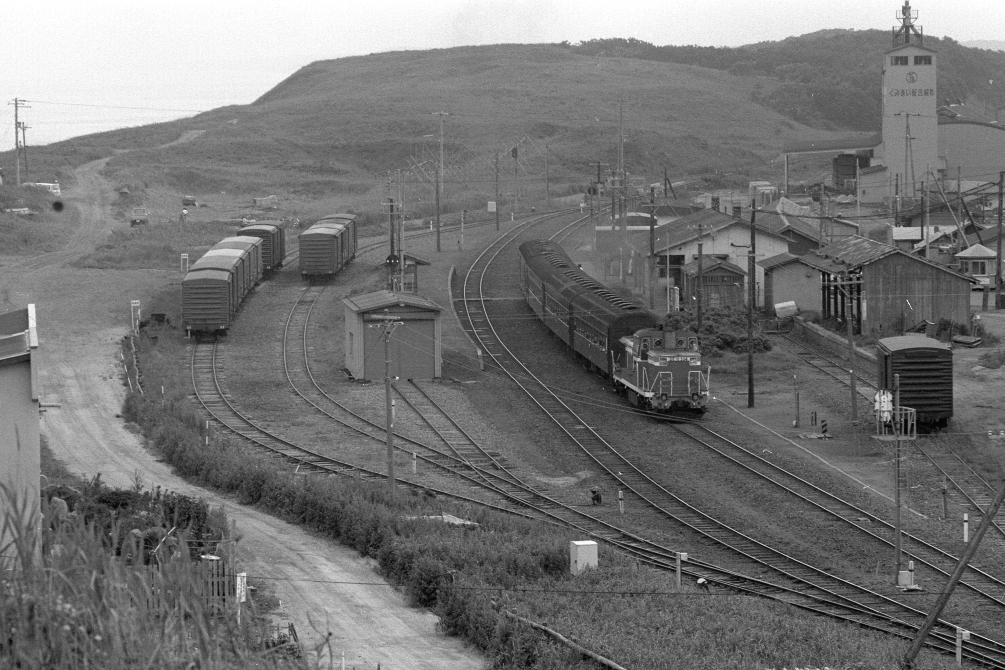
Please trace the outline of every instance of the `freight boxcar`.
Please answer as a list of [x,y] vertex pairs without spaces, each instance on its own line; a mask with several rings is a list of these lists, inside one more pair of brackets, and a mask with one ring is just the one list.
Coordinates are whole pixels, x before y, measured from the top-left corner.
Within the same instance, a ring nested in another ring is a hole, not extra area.
[[286,253],[285,246],[285,230],[280,225],[257,223],[242,227],[239,232],[240,236],[254,236],[262,239],[262,260],[264,272],[270,272],[282,266]]
[[[211,248],[191,268],[200,269],[217,260],[224,265],[229,262],[228,269],[232,264],[235,277],[234,291],[235,295],[235,305],[240,304],[250,290],[251,272],[250,262],[246,251],[238,249],[221,249]],[[217,269],[224,269],[223,265]]]
[[225,238],[215,245],[212,249],[236,249],[245,251],[248,255],[251,270],[249,283],[251,288],[258,284],[262,278],[264,271],[263,256],[262,252],[263,240],[256,236],[243,236],[242,235]]
[[329,279],[341,270],[355,257],[357,246],[356,223],[354,215],[332,215],[317,222],[299,236],[299,259],[301,274],[307,278]]
[[900,390],[900,405],[915,409],[919,427],[940,428],[946,426],[953,415],[953,366],[952,351],[948,344],[920,335],[908,335],[881,339],[877,345],[878,385],[880,389],[894,391],[894,376],[899,374]]
[[[230,327],[230,320],[244,296],[241,288],[244,277],[240,259],[233,256],[204,256],[193,263],[188,272],[199,270],[217,270],[227,273],[230,277],[227,282],[229,314],[227,320],[227,327]],[[184,299],[182,305],[182,311],[185,311]]]
[[204,268],[189,270],[182,282],[182,322],[185,329],[195,332],[213,332],[224,331],[229,327],[235,309],[233,303],[233,275],[229,270]]

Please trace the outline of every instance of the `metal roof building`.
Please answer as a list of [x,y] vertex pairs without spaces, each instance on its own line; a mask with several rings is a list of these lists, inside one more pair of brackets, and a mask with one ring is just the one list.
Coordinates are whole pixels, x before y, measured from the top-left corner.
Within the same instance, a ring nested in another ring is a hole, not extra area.
[[404,379],[425,379],[438,378],[442,376],[441,323],[440,318],[442,310],[435,302],[416,295],[382,290],[377,292],[345,298],[345,367],[354,378],[361,379],[383,379],[385,374],[385,347],[383,337],[386,322],[392,322],[389,349],[392,376]]
[[[38,345],[34,304],[26,309],[0,314],[0,457],[4,466],[0,472],[0,483],[17,495],[17,502],[24,506],[21,510],[23,523],[38,531],[40,522],[38,502],[40,494],[40,396],[36,352]],[[0,494],[0,515],[6,516],[14,510],[8,496]],[[13,539],[0,529],[0,547],[8,547]]]

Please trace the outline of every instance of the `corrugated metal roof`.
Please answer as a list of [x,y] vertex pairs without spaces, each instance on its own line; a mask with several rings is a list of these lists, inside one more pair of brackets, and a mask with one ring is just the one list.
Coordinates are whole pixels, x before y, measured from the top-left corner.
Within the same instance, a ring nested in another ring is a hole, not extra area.
[[[703,256],[703,265],[702,270],[703,274],[718,269],[725,269],[742,276],[746,276],[747,272],[738,266],[728,261],[717,258],[713,256]],[[684,272],[689,275],[697,273],[698,267],[697,258],[683,266]]]
[[[655,248],[658,256],[667,249],[682,245],[699,239],[699,226],[701,229],[703,238],[735,225],[749,227],[749,223],[713,209],[704,209],[655,229]],[[650,233],[646,231],[631,233],[632,246],[648,255]],[[781,235],[757,223],[755,218],[755,228],[758,232],[776,237],[787,242]]]
[[892,254],[898,253],[898,248],[860,236],[849,236],[812,252],[822,258],[833,261],[847,269],[855,268],[874,262]]
[[381,290],[372,293],[349,297],[342,300],[354,313],[367,312],[395,305],[399,305],[426,309],[438,312],[442,311],[441,307],[431,300],[413,294],[397,293],[385,290]]
[[795,255],[788,252],[787,251],[759,262],[758,263],[761,267],[767,270],[772,268],[777,267],[796,261],[800,261],[801,257]]
[[967,280],[973,283],[974,279],[944,266],[912,254],[906,253],[892,246],[859,236],[850,236],[802,256],[803,263],[830,273],[837,274],[861,267],[895,254],[899,254],[939,270]]

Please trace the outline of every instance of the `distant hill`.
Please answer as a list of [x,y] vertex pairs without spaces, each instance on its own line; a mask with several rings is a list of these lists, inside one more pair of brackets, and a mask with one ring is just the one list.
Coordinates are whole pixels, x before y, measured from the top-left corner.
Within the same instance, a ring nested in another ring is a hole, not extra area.
[[[633,39],[592,40],[572,47],[575,52],[602,57],[634,58],[707,67],[741,76],[770,78],[776,85],[755,90],[754,100],[795,120],[814,127],[831,129],[844,128],[875,132],[881,127],[881,70],[884,52],[892,47],[890,33],[877,30],[858,31],[830,29],[774,42],[765,42],[733,48],[686,46],[656,46]],[[938,93],[940,101],[963,102],[970,107],[993,109],[1005,106],[1005,53],[967,47],[947,37],[941,39],[925,36],[924,46],[938,51]]]
[[1005,51],[1005,40],[974,40],[962,43],[964,46],[979,49],[984,49],[996,51]]
[[[600,161],[604,175],[618,162],[619,108],[623,104],[625,162],[630,172],[647,183],[662,180],[664,168],[673,179],[694,175],[723,180],[731,172],[742,185],[753,176],[779,176],[780,166],[771,164],[785,142],[821,135],[758,102],[780,84],[772,78],[741,76],[717,69],[637,58],[603,58],[566,45],[497,45],[424,51],[386,53],[316,62],[300,69],[250,105],[222,108],[180,121],[77,138],[34,151],[33,163],[64,155],[77,159],[116,152],[104,172],[117,183],[136,189],[160,187],[191,194],[285,194],[302,199],[323,198],[380,202],[388,171],[405,170],[420,196],[428,203],[439,150],[439,118],[432,113],[444,110],[444,150],[450,206],[481,207],[493,191],[495,154],[499,154],[502,200],[511,189],[514,166],[511,149],[517,146],[521,189],[543,199],[546,173],[553,196],[580,190],[596,173],[595,162]],[[206,131],[191,142],[162,147],[190,129]]]
[[[644,183],[660,181],[663,174],[709,186],[744,184],[750,177],[780,179],[779,153],[786,142],[807,139],[823,140],[879,130],[883,53],[892,45],[886,31],[826,30],[783,40],[730,48],[654,45],[631,38],[545,45],[499,45],[387,53],[315,62],[303,67],[250,105],[221,108],[188,119],[78,138],[33,150],[33,169],[65,179],[74,164],[115,153],[104,174],[142,197],[143,189],[241,197],[272,194],[339,207],[373,205],[387,196],[387,175],[401,170],[414,185],[408,198],[428,209],[439,151],[439,111],[448,112],[443,124],[447,207],[480,208],[494,196],[496,155],[503,203],[511,196],[515,168],[525,197],[543,198],[546,182],[553,196],[579,191],[596,173],[596,161],[604,174],[618,161],[619,117],[623,108],[626,167]],[[939,51],[939,101],[963,102],[976,113],[1005,106],[1005,52],[966,47],[951,39],[926,37],[925,45]],[[164,146],[193,129],[205,131],[191,142]],[[510,150],[519,148],[516,166]]]

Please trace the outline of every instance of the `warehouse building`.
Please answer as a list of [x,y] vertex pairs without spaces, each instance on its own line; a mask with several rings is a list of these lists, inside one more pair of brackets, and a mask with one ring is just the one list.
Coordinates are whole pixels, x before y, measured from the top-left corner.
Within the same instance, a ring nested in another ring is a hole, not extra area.
[[[354,378],[364,380],[384,379],[385,375],[385,352],[390,353],[391,375],[403,379],[425,379],[440,378],[442,373],[441,332],[441,308],[432,301],[416,295],[383,290],[344,299],[345,309],[345,367]],[[389,347],[385,349],[384,335],[389,332]]]

